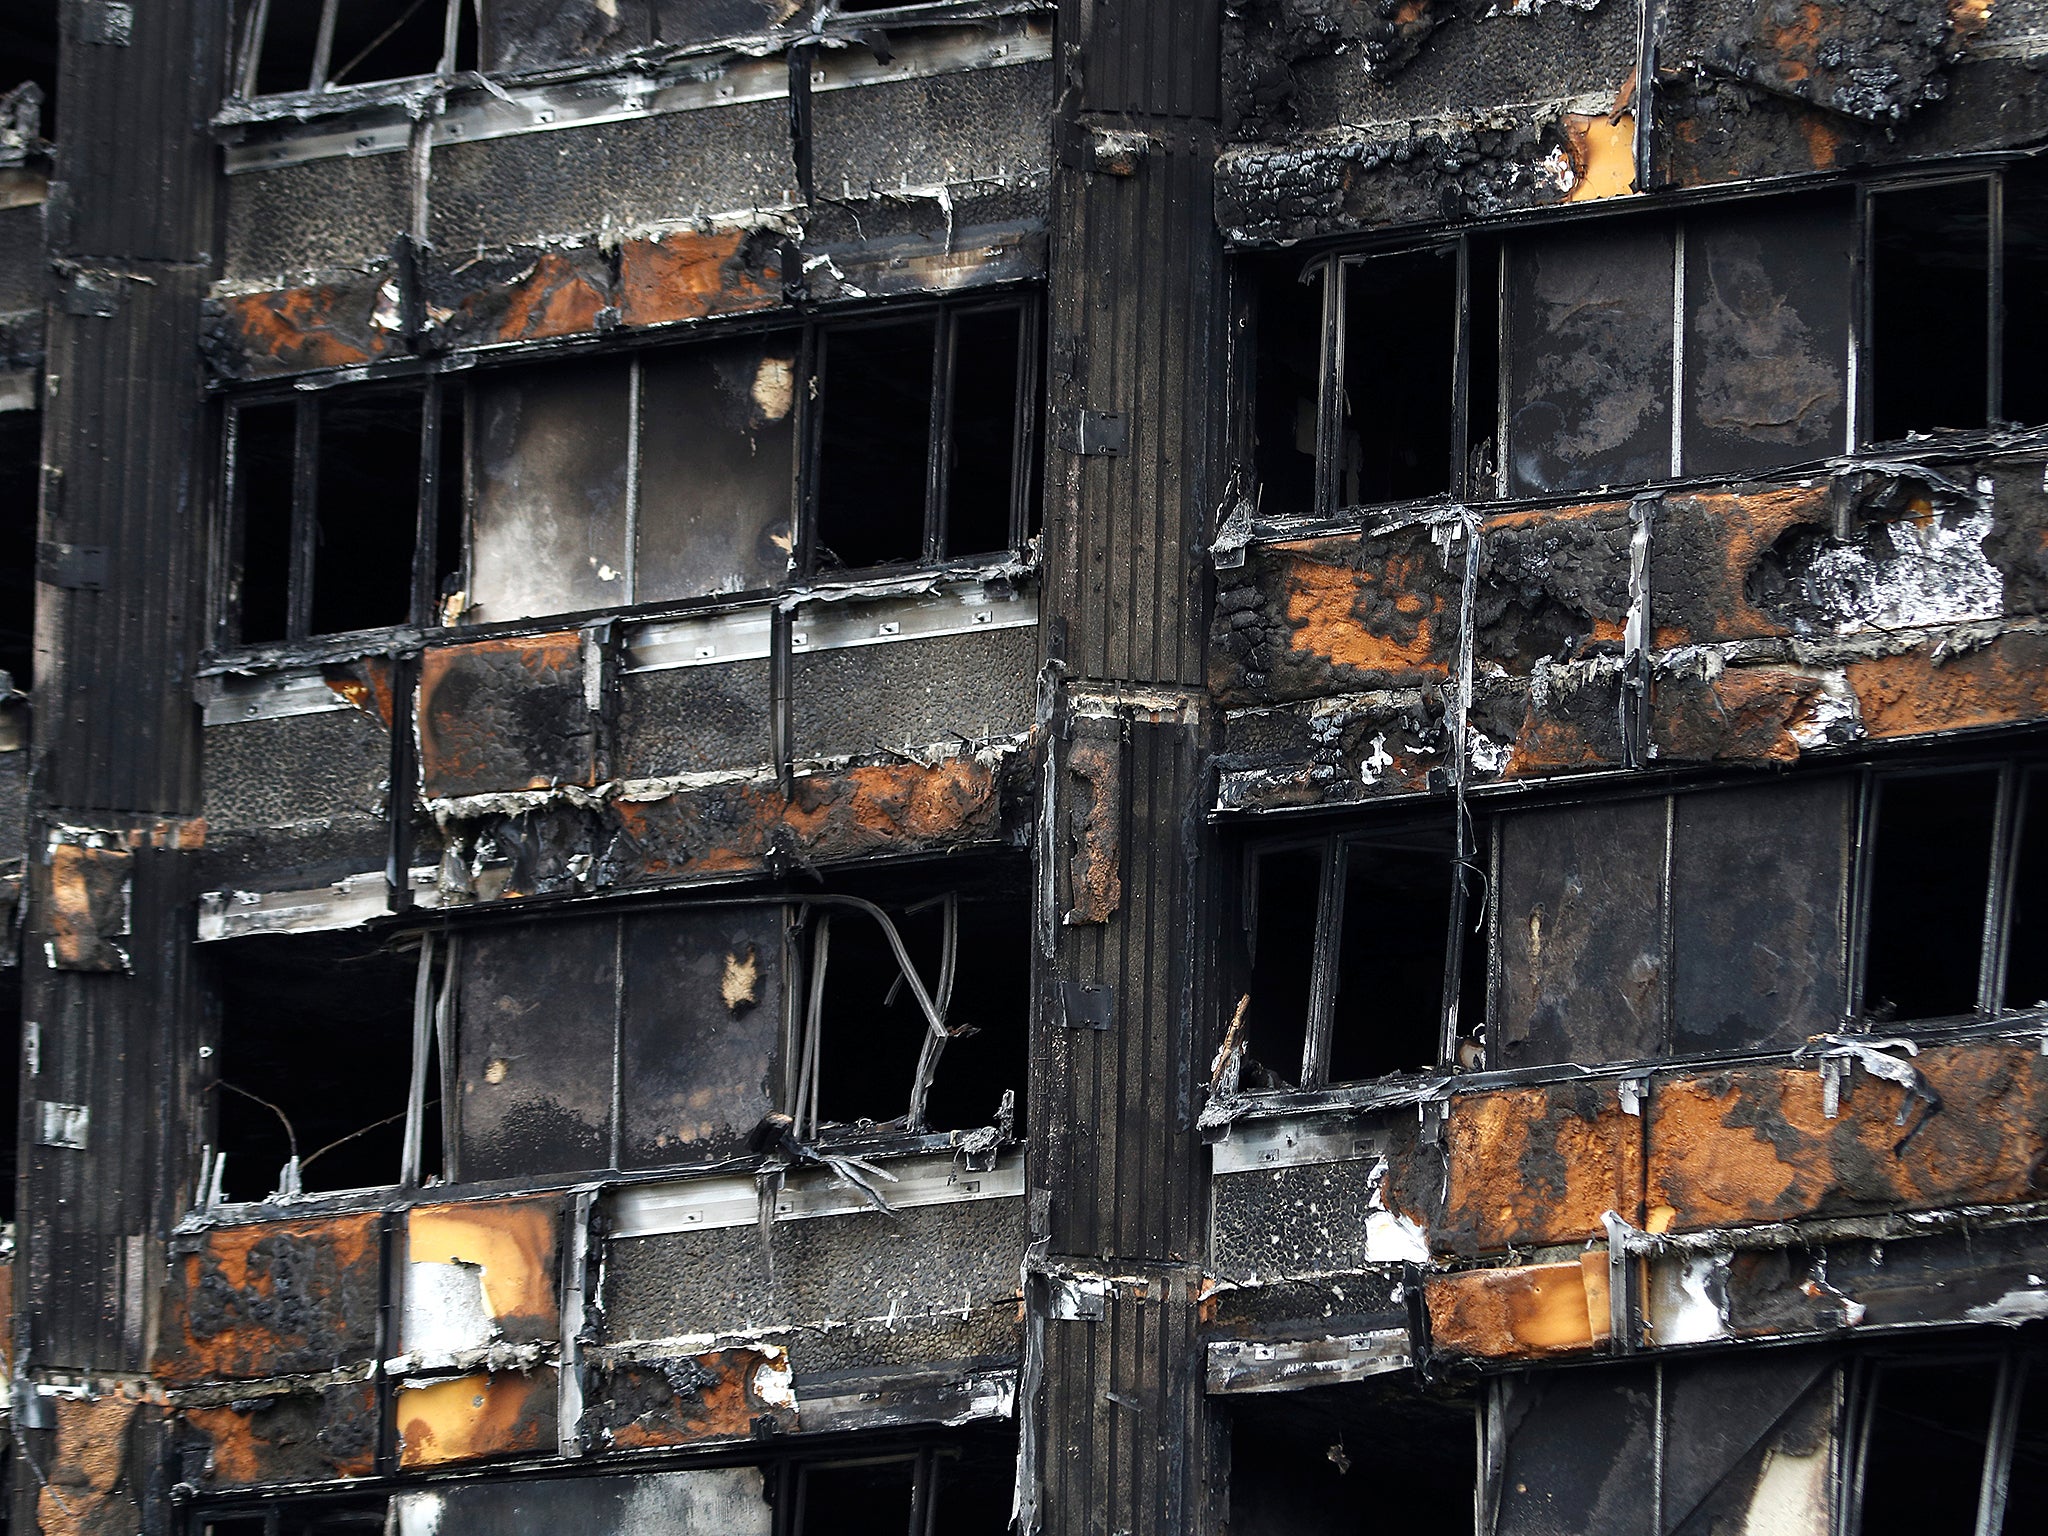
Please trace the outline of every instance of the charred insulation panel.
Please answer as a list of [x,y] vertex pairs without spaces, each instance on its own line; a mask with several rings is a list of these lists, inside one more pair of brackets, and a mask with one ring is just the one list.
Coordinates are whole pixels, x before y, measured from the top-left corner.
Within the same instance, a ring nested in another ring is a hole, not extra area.
[[316,273],[388,259],[409,225],[411,162],[405,153],[324,159],[242,172],[225,178],[227,218],[225,277],[232,282],[301,282]]
[[902,643],[857,644],[796,656],[791,667],[794,680],[792,743],[799,757],[865,756],[931,746],[984,741],[1021,732],[1030,726],[1037,639],[1035,627],[1018,625]]
[[616,766],[622,778],[646,778],[723,769],[750,768],[768,764],[772,757],[770,662],[761,660],[633,672],[620,679]]
[[724,1536],[773,1536],[775,1515],[761,1468],[730,1467],[549,1480],[531,1479],[485,1483],[470,1482],[398,1493],[391,1501],[395,1536],[437,1536],[444,1532],[504,1533],[548,1530],[575,1531],[587,1536],[628,1536],[657,1531],[686,1536],[716,1532]]

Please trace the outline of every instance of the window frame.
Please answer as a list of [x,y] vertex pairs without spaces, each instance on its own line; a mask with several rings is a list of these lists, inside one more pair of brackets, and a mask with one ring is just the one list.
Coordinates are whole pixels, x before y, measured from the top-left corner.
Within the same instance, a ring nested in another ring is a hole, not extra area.
[[[2011,173],[2031,164],[2048,171],[2048,157],[2032,156],[1985,167],[1890,175],[1851,184],[1690,199],[1670,208],[1603,207],[1551,218],[1483,224],[1445,234],[1320,250],[1281,270],[1304,282],[1321,273],[1322,321],[1313,504],[1306,508],[1262,508],[1264,516],[1334,521],[1431,500],[1508,505],[1571,501],[1663,486],[1718,483],[1795,470],[1835,454],[1869,454],[1905,440],[1873,437],[1875,375],[1872,208],[1886,198],[1937,187],[1983,185],[1987,200],[1986,412],[1983,424],[1967,428],[1913,429],[1950,433],[1992,430],[2002,421],[2005,337],[2006,199]],[[1515,241],[1585,227],[1588,220],[1669,221],[1673,258],[1673,365],[1668,400],[1673,419],[1671,452],[1664,473],[1642,482],[1617,482],[1583,491],[1518,493],[1513,488],[1505,439],[1510,412],[1510,315],[1505,293],[1508,263]],[[1848,194],[1847,341],[1839,375],[1844,390],[1842,440],[1819,452],[1760,470],[1731,473],[1690,471],[1685,467],[1686,325],[1685,259],[1689,221]],[[1350,270],[1373,259],[1455,248],[1458,271],[1452,366],[1452,462],[1447,490],[1424,498],[1347,503],[1339,490]],[[1485,318],[1474,298],[1490,283],[1495,330],[1495,398],[1484,408],[1474,397],[1475,325]],[[1257,346],[1247,350],[1237,439],[1256,476]],[[1496,422],[1489,470],[1475,475],[1471,460],[1473,420],[1484,411]],[[1489,273],[1483,257],[1491,249],[1498,259]]]
[[[285,384],[233,392],[220,401],[215,577],[211,627],[216,655],[303,648],[406,628],[464,635],[575,621],[592,614],[668,612],[757,600],[814,583],[851,584],[932,569],[972,569],[1030,559],[1043,480],[1044,295],[1037,287],[1020,287],[963,298],[893,303],[848,316],[779,316],[751,325],[711,328],[686,340],[613,348],[569,348],[483,367],[403,371],[309,389]],[[672,358],[747,337],[787,338],[796,360],[789,514],[796,549],[788,572],[772,584],[737,592],[646,598],[629,589],[616,604],[596,609],[567,608],[513,617],[476,619],[444,614],[438,584],[444,422],[461,421],[460,552],[446,563],[459,592],[473,592],[477,479],[475,401],[471,383],[578,361],[611,361],[629,369],[625,521],[621,530],[631,581],[640,512],[639,458],[644,419],[641,368],[651,359]],[[822,412],[828,388],[820,363],[831,336],[927,316],[935,317],[935,379],[949,386],[934,398],[928,432],[923,536],[918,556],[868,567],[826,567],[819,561],[816,516]],[[330,396],[409,389],[422,390],[421,486],[415,521],[412,604],[406,624],[316,633],[310,627],[315,560],[319,411]],[[962,319],[1014,311],[1018,332],[1006,549],[946,554],[948,465],[953,441],[952,360]],[[240,458],[240,416],[248,410],[289,405],[296,411],[286,634],[266,641],[241,638],[248,579],[247,472]]]
[[[350,0],[323,0],[307,86],[289,91],[260,93],[256,88],[263,55],[264,40],[273,7],[292,0],[250,0],[241,19],[233,66],[234,98],[246,101],[271,100],[292,96],[386,85],[402,80],[445,78],[454,73],[463,10],[467,9],[481,37],[482,0],[441,0],[444,10],[443,45],[436,69],[426,74],[337,84],[330,78],[333,39],[340,6]],[[392,25],[392,31],[411,13],[405,12]]]
[[[2005,1522],[2021,1404],[2030,1384],[2037,1391],[2048,1393],[2048,1354],[2026,1349],[1979,1347],[1962,1350],[1962,1359],[1979,1364],[1995,1362],[1997,1369],[1976,1501],[1975,1532],[1980,1536],[1998,1536]],[[1886,1369],[1957,1364],[1954,1352],[1889,1350],[1862,1354],[1852,1361],[1841,1413],[1840,1493],[1834,1525],[1836,1536],[1860,1536],[1872,1430]]]

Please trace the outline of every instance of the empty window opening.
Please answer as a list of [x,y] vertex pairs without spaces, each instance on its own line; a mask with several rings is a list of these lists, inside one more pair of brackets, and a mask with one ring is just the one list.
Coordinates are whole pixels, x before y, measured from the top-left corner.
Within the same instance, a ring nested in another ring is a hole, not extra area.
[[1359,260],[1347,266],[1336,495],[1344,506],[1417,499],[1446,493],[1452,489],[1455,361],[1459,294],[1457,249],[1447,246]]
[[434,453],[430,456],[434,469],[432,505],[434,539],[426,607],[418,619],[427,624],[453,624],[460,619],[460,595],[464,589],[467,512],[467,415],[462,391],[443,387],[439,392]]
[[441,70],[451,42],[459,44],[454,68],[475,68],[475,0],[250,0],[243,13],[241,81],[244,95],[264,96],[432,75]]
[[1297,262],[1266,262],[1253,268],[1256,328],[1253,447],[1260,511],[1269,516],[1302,515],[1316,510],[1319,402],[1323,374],[1324,292],[1327,264],[1316,264],[1304,272]]
[[[294,1186],[309,1193],[389,1185],[399,1182],[403,1169],[421,964],[418,947],[407,953],[367,942],[359,936],[254,937],[210,946],[218,1039],[211,1088],[216,1148],[225,1158],[220,1190],[228,1201],[260,1200]],[[438,1102],[424,1105],[422,1131],[438,1119]],[[430,1075],[426,1097],[437,1100]]]
[[827,334],[822,372],[817,515],[818,556],[823,565],[856,568],[919,560],[925,555],[925,517],[937,328],[935,319],[840,328]]
[[1447,827],[1422,829],[1408,839],[1347,842],[1342,855],[1342,911],[1333,991],[1328,1078],[1335,1082],[1367,1080],[1397,1072],[1426,1070],[1438,1063],[1455,854]]
[[907,1458],[802,1467],[798,1481],[797,1531],[822,1536],[923,1536],[922,1530],[912,1526],[913,1515],[919,1512],[920,1462]]
[[[1931,1536],[2000,1527],[1976,1524],[1987,1454],[1991,1447],[1994,1409],[2002,1390],[2005,1367],[1998,1358],[1947,1358],[1923,1363],[1887,1362],[1866,1367],[1860,1384],[1865,1392],[1862,1440],[1856,1448],[1860,1474],[1861,1536]],[[2006,1522],[2006,1531],[2025,1529]]]
[[2002,221],[2004,239],[2001,293],[2003,303],[2001,419],[2025,425],[2048,424],[2048,372],[2039,363],[2048,341],[2048,162],[2031,160],[2008,170],[2004,175]]
[[958,313],[950,345],[950,404],[946,445],[946,481],[943,555],[949,558],[1000,553],[1016,545],[1012,519],[1021,494],[1019,443],[1025,438],[1019,416],[1024,397],[1024,313],[1014,306]]
[[1441,1526],[1448,1511],[1470,1510],[1477,1464],[1476,1416],[1470,1402],[1445,1393],[1380,1388],[1364,1383],[1230,1398],[1229,1531],[1236,1536],[1365,1536],[1403,1519]]
[[1320,844],[1259,851],[1248,858],[1244,926],[1249,962],[1244,1032],[1245,1059],[1240,1082],[1248,1088],[1285,1089],[1300,1084],[1311,1017],[1324,852]]
[[412,561],[421,483],[421,400],[415,391],[338,394],[319,403],[310,633],[327,634],[404,624],[412,611]]
[[2007,905],[2003,1007],[2010,1009],[2048,1008],[2048,772],[2034,770],[2023,775],[2017,806],[2013,852],[2007,874]]
[[40,414],[33,411],[0,412],[0,668],[13,688],[26,692],[33,682],[33,629],[40,476]]
[[205,1536],[384,1536],[388,1518],[385,1499],[379,1498],[343,1503],[272,1499],[261,1510],[243,1510],[204,1515],[191,1527]]
[[1991,181],[1977,181],[1873,193],[1869,205],[1869,331],[1871,354],[1870,441],[1895,441],[1914,431],[1985,426],[1987,418],[1988,347],[1991,319]]
[[0,965],[0,1045],[6,1048],[4,1059],[11,1073],[0,1106],[0,1221],[13,1222],[16,1218],[16,1184],[20,1101],[19,1078],[23,1046],[22,1009],[22,973],[18,964]]
[[1873,847],[1867,852],[1867,914],[1864,937],[1863,1012],[1872,1019],[1916,1019],[1970,1014],[1976,1010],[2001,777],[1994,769],[1964,771],[1886,775],[1877,781]]
[[[801,1132],[823,1127],[953,1130],[1003,1123],[1006,1093],[1011,1130],[1022,1128],[1028,1029],[1030,899],[1024,866],[1005,861],[973,871],[945,869],[942,888],[931,874],[876,878],[846,892],[874,902],[888,916],[947,1035],[933,1060],[929,1016],[906,979],[886,931],[873,915],[854,906],[818,904],[806,909],[807,960],[796,1117]],[[921,1068],[931,1073],[921,1126],[907,1121]]]
[[1433,1068],[1441,1062],[1444,1022],[1454,997],[1465,1028],[1476,1028],[1484,1005],[1484,937],[1454,922],[1454,888],[1460,867],[1450,819],[1445,816],[1362,835],[1328,836],[1314,843],[1250,848],[1243,869],[1242,943],[1235,967],[1244,1014],[1241,1086],[1250,1089],[1314,1088]]
[[2010,1457],[2008,1461],[2003,1531],[2014,1536],[2048,1529],[2048,1360],[2037,1354],[2026,1363],[2013,1422]]
[[293,579],[293,519],[298,410],[293,404],[242,406],[233,413],[231,432],[231,482],[242,543],[238,585],[240,639],[247,644],[287,639],[291,629],[290,591]]
[[54,141],[57,137],[57,114],[59,6],[55,0],[13,0],[0,15],[0,100],[25,84],[33,84],[41,98],[39,134],[42,138]]

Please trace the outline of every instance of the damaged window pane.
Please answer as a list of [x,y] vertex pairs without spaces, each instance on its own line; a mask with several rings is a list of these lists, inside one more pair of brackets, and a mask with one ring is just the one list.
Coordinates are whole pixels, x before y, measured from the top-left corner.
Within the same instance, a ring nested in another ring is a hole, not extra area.
[[416,531],[421,467],[421,399],[417,390],[339,394],[319,403],[310,632],[326,634],[403,624],[411,617],[412,569],[404,555],[411,550]]
[[918,560],[924,557],[936,321],[928,320],[847,327],[827,334],[823,363],[816,532],[819,560],[826,566],[853,569]]
[[1324,318],[1323,280],[1328,267],[1319,263],[1302,273],[1297,262],[1269,262],[1255,268],[1256,337],[1253,448],[1261,511],[1270,516],[1297,515],[1316,511],[1315,495]]
[[1914,1364],[1885,1364],[1866,1373],[1869,1398],[1864,1442],[1861,1448],[1861,1536],[1932,1536],[1941,1532],[1968,1533],[1974,1531],[1995,1401],[2000,1388],[2000,1363],[1994,1359],[1966,1359]]
[[286,639],[290,631],[290,590],[293,576],[294,472],[297,450],[297,409],[289,405],[243,405],[232,414],[230,474],[235,517],[241,531],[241,557],[238,574],[239,639],[246,644]]
[[918,1493],[918,1463],[907,1459],[803,1467],[798,1485],[797,1530],[817,1536],[913,1536],[911,1521]]
[[[419,953],[387,949],[360,936],[257,937],[223,943],[209,951],[217,1024],[213,1084],[214,1145],[225,1160],[220,1189],[229,1201],[261,1200],[275,1193],[328,1191],[394,1184],[401,1176],[421,970]],[[438,1167],[438,1104],[424,1106],[422,1171]]]
[[1994,769],[1886,775],[1875,785],[1874,842],[1868,854],[1862,1000],[1864,1014],[1874,1020],[1917,1019],[1969,1014],[1976,1011],[1998,815],[2000,776]]
[[1356,1081],[1433,1067],[1441,1058],[1440,1036],[1455,854],[1450,825],[1419,828],[1407,837],[1346,842],[1342,868],[1342,913],[1333,991],[1327,1078],[1333,1082]]
[[2008,1010],[2048,1006],[2048,774],[2036,769],[2023,776],[2013,836],[2014,849],[2006,876],[2008,883],[2003,1004]]
[[2040,365],[2048,346],[2048,168],[2038,161],[2029,161],[2005,171],[2002,190],[2003,262],[2001,290],[2003,302],[2001,419],[2024,425],[2048,424],[2048,370]]
[[1416,252],[1366,258],[1346,266],[1343,370],[1337,469],[1340,506],[1417,499],[1447,493],[1452,487],[1455,346],[1458,315],[1458,273],[1455,247],[1440,247]]
[[1673,232],[1664,221],[1637,220],[1533,235],[1510,242],[1506,290],[1509,493],[1519,495],[1580,491],[1665,478],[1671,471]]
[[1457,1529],[1470,1522],[1451,1513],[1470,1510],[1478,1457],[1476,1418],[1471,1403],[1449,1394],[1367,1384],[1252,1394],[1229,1398],[1229,1530],[1249,1536],[1349,1536],[1408,1521],[1427,1528]]
[[1025,398],[1024,312],[1013,306],[959,313],[953,328],[950,374],[951,395],[946,444],[946,487],[942,554],[946,557],[990,555],[1014,548],[1013,516],[1024,487],[1019,483],[1021,426],[1018,414]]
[[[477,0],[250,0],[242,9],[243,94],[260,96],[431,75],[442,69],[448,31],[457,14],[467,15]],[[455,67],[474,67],[472,44],[469,63]]]
[[1744,473],[1833,454],[1843,447],[1846,418],[1850,248],[1854,211],[1847,197],[1773,201],[1720,216],[1688,216],[1683,229],[1685,287],[1683,469],[1689,475]]
[[1257,853],[1248,861],[1244,933],[1250,962],[1246,985],[1244,1085],[1256,1088],[1291,1088],[1300,1084],[1311,1014],[1324,855],[1321,843],[1304,847],[1276,849]]
[[635,601],[653,601],[769,589],[783,581],[791,562],[797,354],[792,337],[716,344],[648,356],[641,366],[638,518],[635,533]]
[[1869,256],[1870,424],[1865,436],[1871,442],[1894,442],[1915,431],[1985,426],[1987,417],[1991,272],[1990,181],[1975,180],[1947,185],[1875,192],[1870,197]]

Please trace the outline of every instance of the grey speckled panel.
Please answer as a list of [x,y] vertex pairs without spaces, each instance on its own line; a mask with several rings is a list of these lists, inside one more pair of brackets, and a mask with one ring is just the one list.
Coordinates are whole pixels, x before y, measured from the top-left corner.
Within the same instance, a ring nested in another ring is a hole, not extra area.
[[0,754],[0,862],[23,858],[26,848],[28,795],[27,788],[28,751],[18,750]]
[[1213,1180],[1213,1267],[1219,1276],[1245,1281],[1357,1268],[1366,1263],[1367,1218],[1376,1159],[1363,1158],[1230,1174]]
[[228,832],[280,827],[344,815],[380,815],[389,767],[389,733],[360,711],[346,710],[217,725],[206,729],[204,810],[211,830]]
[[663,114],[648,118],[508,137],[436,149],[431,194],[433,244],[445,251],[529,243],[545,238],[780,205],[794,179],[783,103],[762,102]]
[[0,209],[0,313],[41,311],[51,279],[46,269],[43,206],[39,204]]
[[1005,1353],[1013,1349],[1019,1261],[1026,1241],[1024,1201],[1006,1198],[905,1210],[895,1219],[873,1212],[779,1222],[773,1228],[773,1274],[754,1225],[616,1241],[608,1251],[604,1301],[610,1343],[709,1332],[789,1332],[793,1366],[800,1372]]
[[389,253],[408,220],[407,154],[382,154],[357,158],[329,159],[236,174],[226,178],[226,276],[232,280],[286,279],[303,271],[360,264]]
[[846,648],[795,657],[792,664],[793,751],[799,758],[867,754],[964,738],[975,741],[1022,731],[1032,723],[1037,636],[1034,627],[1022,626],[922,640]]
[[766,659],[628,675],[621,679],[617,758],[619,774],[625,777],[652,777],[711,770],[765,766],[770,762],[770,667]]
[[814,180],[821,197],[856,197],[906,186],[931,186],[981,180],[1044,178],[1049,175],[1053,72],[1051,63],[1033,63],[821,92],[813,103]]

